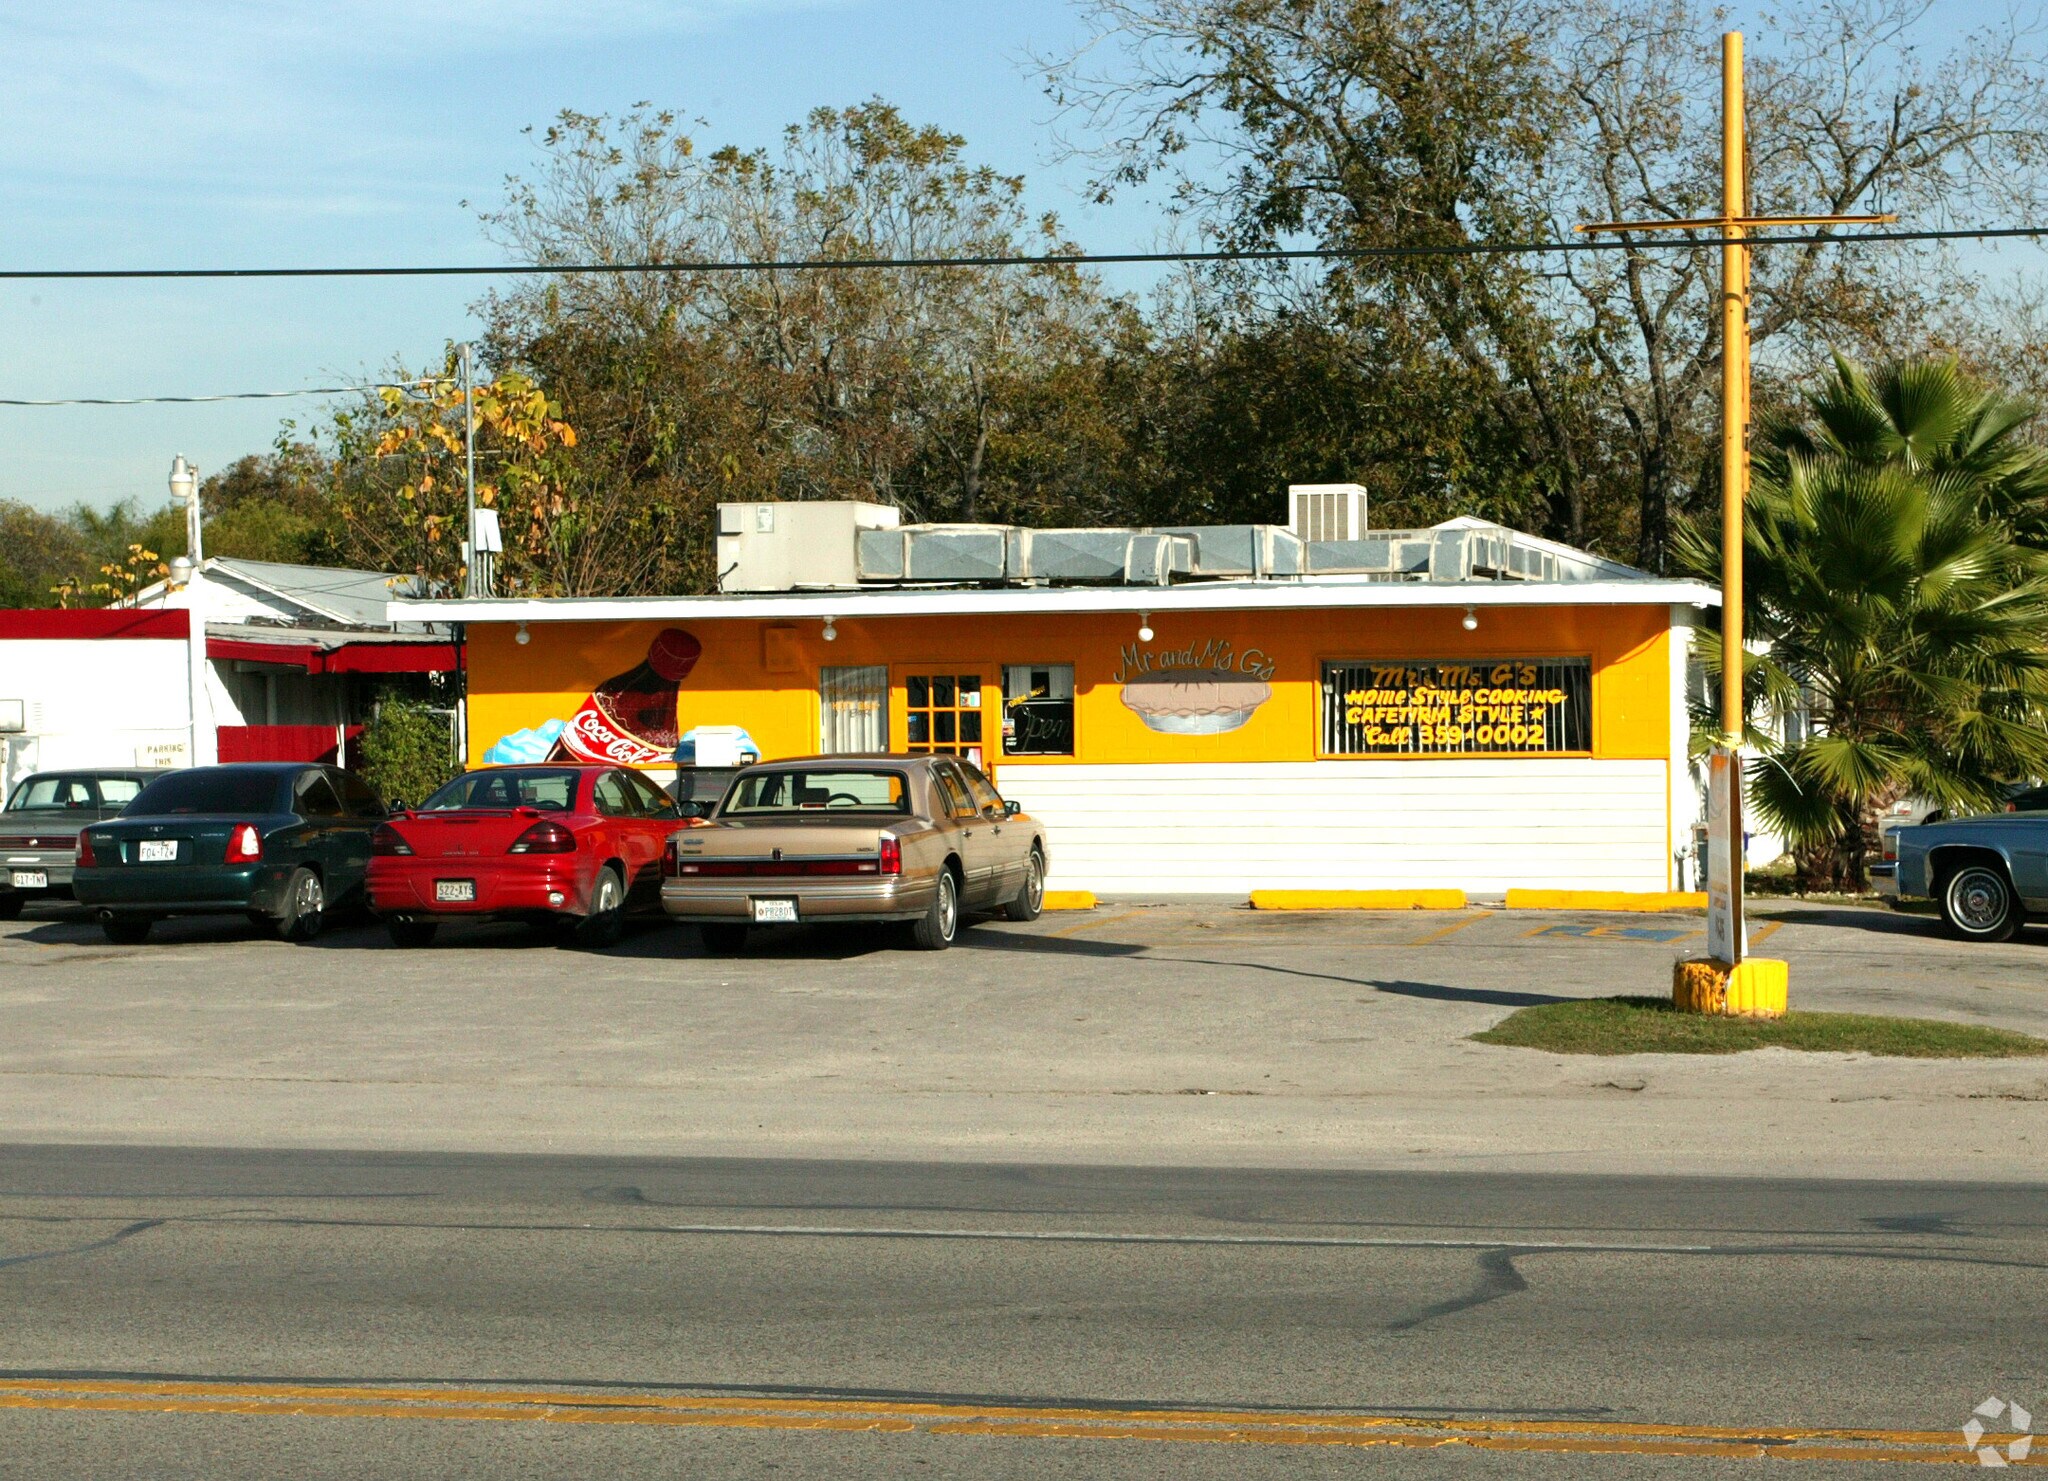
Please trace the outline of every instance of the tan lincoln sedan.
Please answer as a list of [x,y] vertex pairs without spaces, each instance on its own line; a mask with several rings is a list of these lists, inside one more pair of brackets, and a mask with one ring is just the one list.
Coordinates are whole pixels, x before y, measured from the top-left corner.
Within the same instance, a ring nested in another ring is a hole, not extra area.
[[1043,827],[1002,799],[981,772],[967,760],[948,756],[869,755],[814,757],[752,765],[738,774],[705,825],[673,834],[664,863],[663,906],[671,916],[699,925],[707,949],[722,953],[740,950],[751,927],[821,921],[902,922],[921,949],[942,950],[953,943],[965,914],[1001,912],[1013,920],[1034,920],[1042,907],[1048,852]]

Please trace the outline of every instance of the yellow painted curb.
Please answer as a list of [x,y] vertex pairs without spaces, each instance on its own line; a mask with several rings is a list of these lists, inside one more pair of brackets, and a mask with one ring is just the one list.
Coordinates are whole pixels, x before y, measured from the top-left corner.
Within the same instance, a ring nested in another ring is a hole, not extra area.
[[1508,909],[1655,912],[1707,908],[1706,892],[1648,892],[1529,889],[1508,889],[1505,903]]
[[1065,911],[1094,909],[1097,905],[1097,898],[1090,891],[1047,891],[1043,896],[1041,908],[1046,911]]
[[1467,900],[1463,891],[1455,889],[1422,889],[1418,890],[1258,890],[1251,893],[1249,903],[1254,910],[1454,910],[1466,908]]
[[1788,964],[1782,960],[1751,958],[1734,967],[1709,959],[1682,960],[1674,964],[1673,1003],[1680,1011],[1719,1016],[1782,1018],[1789,1008]]

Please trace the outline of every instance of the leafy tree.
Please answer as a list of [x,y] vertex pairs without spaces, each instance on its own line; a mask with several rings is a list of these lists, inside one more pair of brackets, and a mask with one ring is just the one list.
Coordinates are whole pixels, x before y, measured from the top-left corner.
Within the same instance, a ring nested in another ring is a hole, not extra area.
[[418,699],[397,697],[385,699],[361,737],[362,775],[385,800],[419,803],[460,770],[454,761],[452,734],[447,716]]
[[[1550,259],[1477,250],[1571,235],[1573,225],[1596,220],[1699,217],[1719,211],[1715,12],[1700,0],[1089,0],[1090,40],[1046,67],[1049,88],[1103,165],[1097,188],[1105,196],[1163,174],[1179,206],[1221,241],[1249,247],[1305,244],[1381,254],[1333,264],[1319,283],[1331,322],[1368,337],[1390,324],[1425,338],[1435,360],[1461,371],[1460,397],[1443,407],[1481,466],[1518,463],[1542,488],[1548,533],[1664,567],[1670,510],[1715,492],[1710,438],[1719,365],[1717,253],[1660,247]],[[1754,212],[1842,212],[1899,207],[1932,224],[1957,201],[2031,220],[2048,198],[2048,66],[2018,19],[1956,42],[1941,65],[1925,63],[1918,45],[1931,0],[1822,0],[1759,50],[1748,79]],[[1938,251],[1814,248],[1760,250],[1756,258],[1754,340],[1793,379],[1835,343],[1894,346],[1968,283]],[[1295,294],[1295,277],[1275,272],[1270,297]],[[1424,247],[1457,255],[1400,255]]]
[[[589,435],[568,462],[578,476],[645,513],[640,543],[659,552],[653,589],[709,586],[709,507],[722,498],[867,498],[928,518],[1107,517],[1111,505],[1096,458],[1117,439],[1099,390],[1104,349],[1130,315],[1085,272],[1053,265],[1028,268],[789,270],[743,274],[700,271],[534,280],[486,303],[493,363],[529,367]],[[1022,180],[969,162],[960,136],[911,122],[876,100],[846,109],[819,109],[786,131],[778,149],[701,148],[673,114],[642,109],[618,120],[566,112],[541,137],[541,165],[485,220],[495,236],[531,261],[777,261],[997,255],[1072,250],[1053,219],[1025,212]]]
[[[1858,889],[1883,810],[1903,795],[1925,797],[1955,811],[1993,807],[1999,781],[2048,772],[2048,559],[2038,541],[2048,455],[2021,436],[2035,409],[1967,379],[1952,361],[1896,363],[1871,376],[1844,359],[1797,417],[1764,426],[1745,526],[1745,620],[1754,651],[1746,661],[1746,687],[1757,710],[1796,717],[1793,738],[1750,766],[1749,791],[1759,815],[1793,845],[1805,882]],[[1688,565],[1705,577],[1718,575],[1718,535],[1689,528],[1682,545]],[[1717,672],[1721,650],[1710,641],[1703,655]]]
[[51,606],[60,586],[82,592],[99,562],[76,525],[60,516],[39,511],[16,501],[0,501],[0,607],[27,608]]
[[339,565],[341,537],[331,469],[316,447],[290,438],[290,427],[270,454],[245,456],[204,480],[201,489],[204,546],[208,555],[292,564]]
[[[466,412],[452,347],[440,375],[418,378],[403,376],[335,417],[331,428],[340,554],[351,563],[371,569],[413,574],[443,588],[459,588],[464,575],[467,528]],[[578,441],[555,402],[527,375],[514,371],[496,375],[474,389],[477,471],[476,504],[499,512],[505,550],[499,561],[502,582],[511,590],[537,595],[586,595],[599,588],[601,564],[609,554],[627,555],[602,495],[587,499],[573,481],[562,455]]]

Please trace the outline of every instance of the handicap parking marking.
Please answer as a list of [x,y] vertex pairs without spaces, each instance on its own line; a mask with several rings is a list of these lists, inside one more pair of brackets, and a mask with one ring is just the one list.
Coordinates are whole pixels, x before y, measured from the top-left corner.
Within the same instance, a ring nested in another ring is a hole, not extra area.
[[1611,939],[1663,943],[1667,943],[1703,935],[1704,931],[1688,927],[1664,926],[1580,924],[1555,924],[1536,928],[1524,933],[1525,937],[1566,937],[1588,939]]

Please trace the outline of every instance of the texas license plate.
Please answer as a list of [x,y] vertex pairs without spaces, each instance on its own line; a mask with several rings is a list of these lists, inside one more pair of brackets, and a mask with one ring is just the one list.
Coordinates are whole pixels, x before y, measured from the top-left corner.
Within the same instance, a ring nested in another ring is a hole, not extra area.
[[11,876],[14,889],[44,889],[48,887],[48,876],[46,872],[33,871],[13,871]]
[[176,840],[160,841],[142,840],[138,846],[138,858],[140,862],[169,862],[177,860],[178,844]]
[[797,900],[786,899],[756,899],[752,901],[753,920],[758,923],[795,923],[798,919]]
[[476,883],[472,880],[440,880],[435,882],[435,898],[437,902],[457,903],[474,901],[476,897]]

